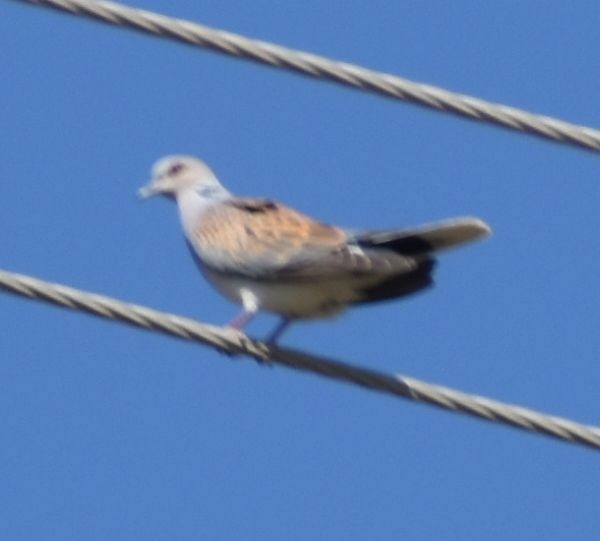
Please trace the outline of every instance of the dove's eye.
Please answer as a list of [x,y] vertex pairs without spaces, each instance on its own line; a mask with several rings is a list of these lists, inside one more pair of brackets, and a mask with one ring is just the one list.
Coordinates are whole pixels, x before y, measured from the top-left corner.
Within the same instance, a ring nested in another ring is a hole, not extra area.
[[175,163],[169,168],[168,172],[169,176],[178,174],[178,173],[184,169],[184,165],[181,163]]

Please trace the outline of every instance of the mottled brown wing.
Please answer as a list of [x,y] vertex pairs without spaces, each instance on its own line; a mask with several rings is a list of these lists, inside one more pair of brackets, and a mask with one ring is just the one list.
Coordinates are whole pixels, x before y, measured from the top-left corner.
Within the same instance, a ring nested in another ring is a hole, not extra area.
[[402,256],[386,249],[363,249],[354,242],[349,242],[349,235],[342,229],[324,224],[286,206],[264,199],[235,198],[219,203],[205,212],[190,241],[202,264],[219,272],[262,279],[276,279],[305,280],[325,278],[343,278],[348,276],[380,274],[386,275],[410,272],[418,265],[414,258]]
[[320,267],[320,272],[331,272],[334,255],[343,251],[346,244],[346,233],[341,229],[320,223],[303,214],[283,205],[263,199],[234,198],[216,205],[206,211],[193,234],[192,244],[203,264],[211,268],[227,273],[258,277],[289,275],[299,272],[303,269]]

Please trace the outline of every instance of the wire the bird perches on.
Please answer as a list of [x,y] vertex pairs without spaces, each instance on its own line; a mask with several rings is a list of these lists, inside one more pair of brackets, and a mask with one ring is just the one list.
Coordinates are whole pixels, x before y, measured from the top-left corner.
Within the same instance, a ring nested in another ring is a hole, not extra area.
[[170,17],[106,1],[72,0],[17,0],[22,2],[44,6],[96,19],[108,23],[214,50],[218,52],[297,72],[316,78],[324,79],[396,99],[443,111],[471,119],[490,123],[521,132],[595,151],[600,151],[600,130],[570,123],[546,116],[537,115],[512,107],[492,103],[473,97],[448,91],[439,87],[413,82],[393,75],[371,70],[352,64],[335,61],[309,53],[293,50],[263,41],[254,40],[232,33],[214,29],[189,21]]
[[542,434],[566,441],[600,449],[600,427],[587,426],[562,418],[546,415],[524,408],[457,391],[404,376],[386,374],[369,369],[288,349],[276,347],[251,339],[241,333],[224,328],[200,323],[189,319],[95,294],[85,292],[62,285],[50,283],[31,277],[0,270],[0,289],[29,298],[43,301],[154,331],[197,342],[231,353],[243,354],[262,361],[267,361],[357,385],[396,396],[423,402],[445,409],[467,414],[483,419]]

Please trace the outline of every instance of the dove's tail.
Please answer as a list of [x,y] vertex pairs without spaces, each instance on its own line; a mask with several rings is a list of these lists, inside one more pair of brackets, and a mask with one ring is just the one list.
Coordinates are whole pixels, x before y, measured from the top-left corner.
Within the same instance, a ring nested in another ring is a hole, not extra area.
[[362,233],[356,239],[359,245],[367,247],[387,248],[403,255],[426,255],[476,240],[491,234],[491,228],[482,220],[472,217],[461,217],[413,228],[377,231]]

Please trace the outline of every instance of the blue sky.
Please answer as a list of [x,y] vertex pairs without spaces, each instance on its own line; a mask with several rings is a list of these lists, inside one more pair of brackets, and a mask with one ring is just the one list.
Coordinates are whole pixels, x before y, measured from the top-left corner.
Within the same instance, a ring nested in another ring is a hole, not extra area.
[[[0,267],[219,324],[229,320],[237,310],[202,281],[185,247],[173,205],[163,199],[141,203],[135,195],[156,159],[171,152],[202,156],[235,193],[274,197],[331,223],[368,228],[411,225],[467,213],[485,218],[496,230],[492,239],[442,256],[435,289],[409,300],[352,311],[338,320],[297,325],[283,338],[288,345],[600,425],[598,352],[600,189],[597,155],[104,25],[13,2],[0,3],[0,70]],[[242,360],[230,360],[209,349],[2,294],[0,298],[0,536],[4,539],[312,539],[467,539],[592,538],[598,531],[599,456],[593,451],[279,368],[267,369]],[[596,51],[600,6],[597,2],[282,2],[147,0],[139,6],[579,123],[600,127],[597,91],[600,80]],[[263,336],[275,319],[264,315],[249,327],[252,335]]]

